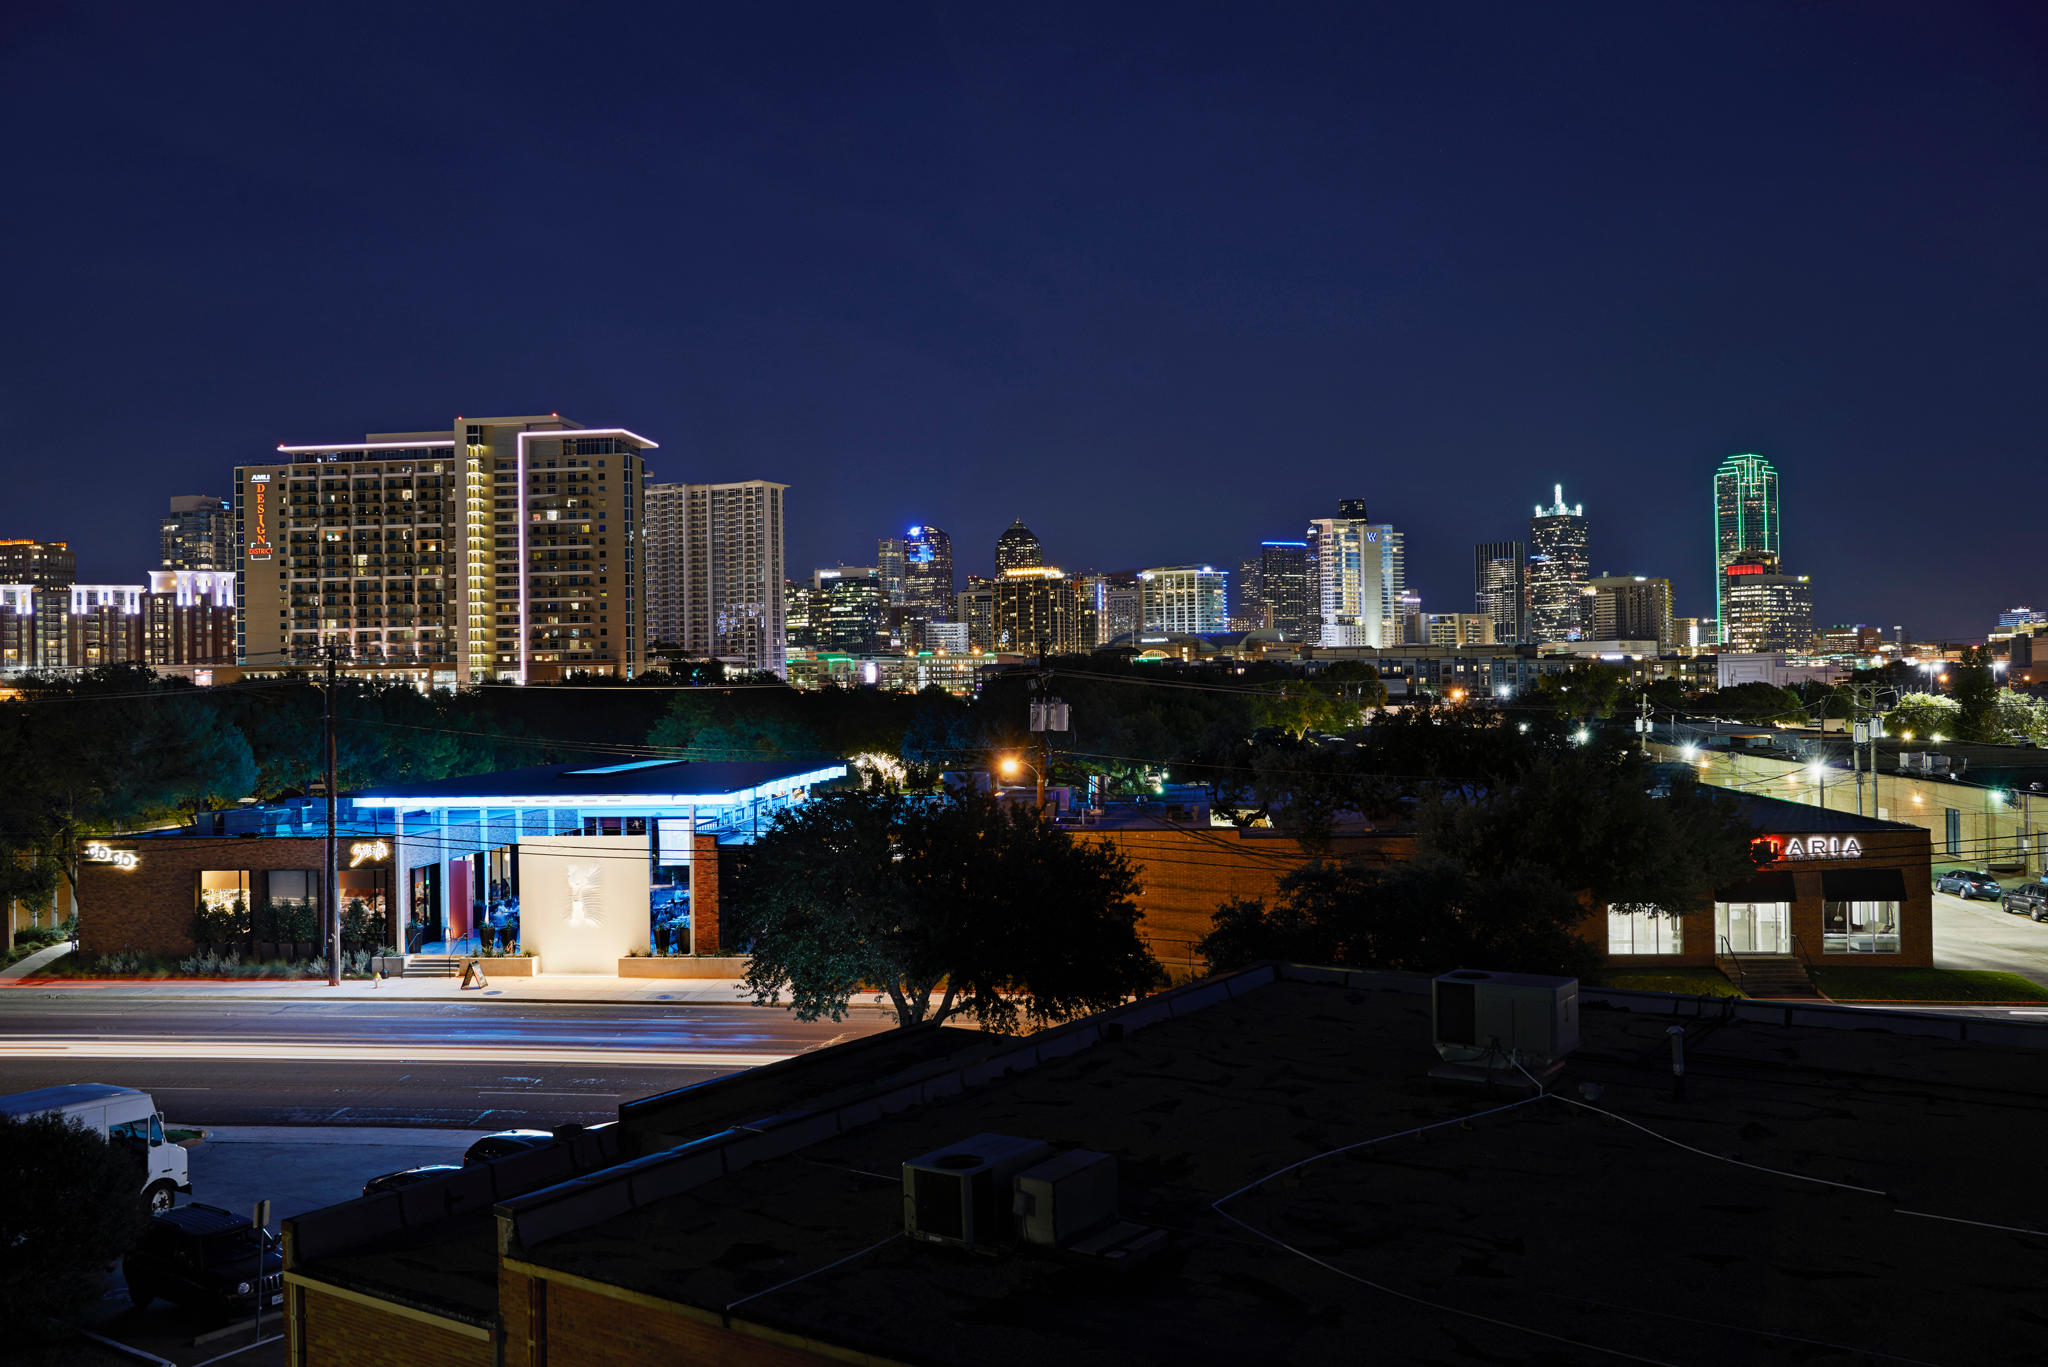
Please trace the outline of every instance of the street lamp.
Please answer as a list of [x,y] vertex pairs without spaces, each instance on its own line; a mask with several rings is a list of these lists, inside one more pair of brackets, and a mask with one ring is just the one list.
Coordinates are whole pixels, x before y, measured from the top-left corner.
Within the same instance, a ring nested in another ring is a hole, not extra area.
[[1045,777],[1038,767],[1020,756],[1012,754],[1001,757],[998,763],[998,771],[1005,779],[1016,779],[1021,768],[1029,768],[1035,777],[1036,810],[1042,812],[1045,801]]
[[1590,738],[1590,733],[1587,728],[1581,727],[1574,734],[1574,742],[1578,744],[1585,744]]

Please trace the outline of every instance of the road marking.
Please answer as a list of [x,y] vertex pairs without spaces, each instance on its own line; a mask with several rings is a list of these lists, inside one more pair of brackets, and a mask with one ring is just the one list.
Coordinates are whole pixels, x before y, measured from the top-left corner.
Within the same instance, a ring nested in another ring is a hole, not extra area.
[[479,1089],[475,1094],[479,1096],[493,1095],[523,1097],[562,1097],[615,1100],[622,1094],[614,1093],[525,1090],[510,1091]]

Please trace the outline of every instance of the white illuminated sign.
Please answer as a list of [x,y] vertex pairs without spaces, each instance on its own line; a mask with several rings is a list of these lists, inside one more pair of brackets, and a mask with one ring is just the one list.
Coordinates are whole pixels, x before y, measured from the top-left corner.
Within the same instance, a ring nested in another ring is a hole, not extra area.
[[1853,836],[1826,836],[1818,835],[1786,837],[1772,835],[1761,837],[1758,842],[1766,848],[1773,859],[1855,859],[1863,857],[1864,851],[1859,840]]
[[389,846],[384,840],[353,842],[350,847],[350,868],[358,867],[366,862],[387,860],[391,852]]
[[90,862],[109,864],[120,869],[129,870],[136,868],[139,862],[138,855],[133,850],[116,850],[101,842],[88,842],[83,849],[84,858]]

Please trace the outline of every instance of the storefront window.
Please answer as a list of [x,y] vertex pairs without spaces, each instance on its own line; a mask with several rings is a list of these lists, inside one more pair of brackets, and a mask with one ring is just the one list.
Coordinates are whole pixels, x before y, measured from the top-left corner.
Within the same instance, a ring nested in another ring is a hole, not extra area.
[[387,943],[390,904],[388,871],[383,869],[344,869],[339,872],[337,886],[342,914],[342,939],[362,945]]
[[437,863],[415,867],[410,872],[409,920],[406,932],[405,949],[407,953],[419,952],[422,944],[441,939],[439,891],[440,867]]
[[516,952],[520,945],[520,905],[519,901],[517,847],[507,844],[475,856],[477,867],[472,883],[473,901],[472,927],[482,949],[506,953]]
[[1900,904],[1894,901],[1830,901],[1824,903],[1823,928],[1823,948],[1828,953],[1896,953],[1901,951],[1899,930]]
[[1791,953],[1790,906],[1789,902],[1716,902],[1715,908],[1717,948],[1737,953]]
[[1653,906],[1634,907],[1615,903],[1607,908],[1608,949],[1609,955],[1673,955],[1682,953],[1682,922],[1680,917],[1658,914]]
[[692,952],[690,879],[691,823],[686,819],[659,818],[655,824],[650,885],[650,951],[656,955],[686,955]]
[[246,914],[249,902],[250,875],[248,870],[207,870],[199,873],[199,899],[201,908],[208,912]]

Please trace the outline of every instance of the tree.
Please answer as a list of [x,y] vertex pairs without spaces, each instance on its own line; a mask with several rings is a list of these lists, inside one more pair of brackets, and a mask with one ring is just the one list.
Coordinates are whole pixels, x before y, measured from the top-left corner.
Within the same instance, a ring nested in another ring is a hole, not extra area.
[[2033,741],[2037,743],[2048,738],[2048,702],[2030,695],[2007,690],[1998,694],[1996,723],[2002,740],[2009,742]]
[[773,1003],[787,992],[799,1020],[842,1019],[853,995],[871,990],[889,999],[902,1026],[967,1014],[985,1028],[1009,1031],[1107,1008],[1163,982],[1163,973],[1137,934],[1136,873],[1113,846],[1069,836],[1031,811],[970,794],[915,798],[872,788],[826,795],[781,814],[753,847],[735,882],[725,923],[751,956],[746,982],[758,1003]]
[[1221,908],[1201,949],[1218,968],[1267,957],[1306,957],[1324,962],[1438,972],[1464,964],[1520,971],[1580,972],[1593,961],[1593,950],[1577,932],[1587,916],[1612,906],[1671,916],[1709,905],[1715,887],[1736,881],[1752,868],[1751,829],[1730,799],[1684,775],[1658,786],[1650,766],[1626,750],[1576,747],[1532,752],[1513,777],[1489,787],[1444,787],[1418,806],[1418,853],[1411,863],[1384,869],[1321,864],[1284,880],[1275,906],[1237,901]]
[[132,1247],[146,1225],[147,1213],[140,1195],[143,1180],[133,1156],[63,1117],[46,1115],[20,1119],[0,1116],[0,1179],[8,1195],[0,1204],[0,1320],[12,1334],[32,1329],[47,1318],[62,1321],[76,1315],[101,1297],[108,1265]]
[[1896,706],[1883,720],[1887,735],[1904,740],[1930,741],[1937,735],[1945,738],[1955,738],[1958,733],[1962,709],[1954,699],[1945,695],[1926,693],[1909,693],[1900,697]]
[[1765,682],[1753,681],[1702,694],[1697,703],[1700,709],[1735,721],[1758,725],[1780,722],[1803,725],[1809,720],[1806,705],[1797,694]]
[[1595,663],[1573,665],[1562,673],[1540,675],[1526,696],[1529,700],[1549,708],[1560,715],[1581,719],[1611,717],[1627,683],[1627,676],[1623,670]]
[[1951,671],[1950,695],[1958,705],[1959,711],[1955,734],[1961,740],[1994,743],[2002,739],[1998,722],[2000,687],[1992,669],[1992,657],[1989,647],[1966,648],[1961,660]]

